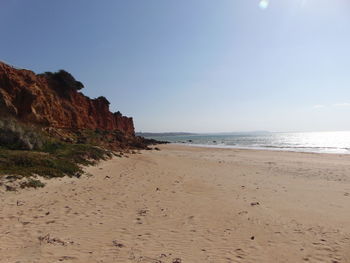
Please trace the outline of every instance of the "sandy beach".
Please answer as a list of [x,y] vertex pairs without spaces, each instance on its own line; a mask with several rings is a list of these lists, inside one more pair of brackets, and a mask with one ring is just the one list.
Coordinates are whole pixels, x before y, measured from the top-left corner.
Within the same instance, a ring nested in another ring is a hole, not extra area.
[[0,262],[18,263],[43,262],[148,262],[152,263],[237,262],[350,262],[350,155],[340,155],[248,150],[203,148],[174,145],[162,145],[159,151],[146,151],[102,162],[98,166],[86,168],[89,174],[79,178],[64,178],[47,181],[47,187],[35,190],[21,190],[17,192],[0,192],[1,207],[0,220]]

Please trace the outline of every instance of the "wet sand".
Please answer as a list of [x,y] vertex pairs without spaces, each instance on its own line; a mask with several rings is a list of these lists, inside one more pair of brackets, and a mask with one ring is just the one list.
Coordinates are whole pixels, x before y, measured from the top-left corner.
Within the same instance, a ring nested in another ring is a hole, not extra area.
[[154,263],[231,262],[350,262],[350,155],[339,155],[247,150],[202,148],[163,144],[160,151],[144,151],[140,154],[131,154],[126,158],[117,158],[86,169],[90,175],[79,179],[69,178],[50,180],[43,189],[10,192],[0,191],[0,262],[43,262],[150,262]]

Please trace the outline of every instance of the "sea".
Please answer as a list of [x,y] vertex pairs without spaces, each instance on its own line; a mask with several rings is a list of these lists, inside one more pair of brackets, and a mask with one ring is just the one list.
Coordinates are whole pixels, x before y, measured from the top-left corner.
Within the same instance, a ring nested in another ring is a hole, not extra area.
[[259,149],[268,150],[287,151],[302,152],[319,153],[342,154],[350,154],[350,131],[338,131],[334,132],[285,132],[253,133],[217,134],[175,135],[149,136],[147,137],[178,144],[182,144],[203,147],[232,148],[245,149]]

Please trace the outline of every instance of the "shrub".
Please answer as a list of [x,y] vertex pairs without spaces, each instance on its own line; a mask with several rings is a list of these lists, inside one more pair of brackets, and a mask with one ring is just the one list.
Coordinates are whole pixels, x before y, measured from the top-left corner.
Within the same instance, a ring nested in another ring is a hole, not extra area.
[[81,165],[91,165],[102,159],[104,160],[112,156],[111,152],[94,146],[88,145],[61,143],[53,143],[52,145],[48,144],[44,147],[43,152],[31,151],[12,150],[0,148],[0,175],[16,175],[27,176],[38,175],[48,178],[68,176],[73,177],[80,177],[83,172]]
[[84,86],[81,82],[76,80],[71,74],[66,71],[62,69],[57,72],[51,73],[52,72],[47,72],[44,74],[50,77],[57,82],[57,84],[68,89],[80,90],[85,87]]
[[44,76],[50,81],[53,86],[53,87],[59,96],[65,98],[70,98],[70,92],[72,91],[76,91],[80,90],[85,87],[84,86],[81,82],[76,80],[71,74],[64,70],[60,70],[57,72],[46,72],[42,74]]
[[7,120],[0,120],[0,175],[9,175],[23,177],[29,177],[34,175],[38,175],[47,178],[68,176],[73,177],[80,177],[83,173],[82,165],[92,165],[101,160],[105,160],[112,157],[112,152],[93,145],[94,141],[98,142],[102,138],[106,136],[105,131],[87,131],[80,135],[87,138],[86,140],[75,140],[80,143],[70,143],[61,141],[57,138],[51,137],[42,132],[37,128],[27,126],[14,120],[9,119]]
[[17,149],[27,150],[40,149],[43,145],[45,140],[44,135],[32,127],[27,126],[19,123],[11,119],[2,119],[0,122],[0,146],[2,146],[11,149]]
[[31,178],[26,181],[21,183],[20,182],[20,186],[23,190],[23,188],[30,188],[28,187],[35,188],[41,188],[45,186],[46,185],[39,180],[33,179]]

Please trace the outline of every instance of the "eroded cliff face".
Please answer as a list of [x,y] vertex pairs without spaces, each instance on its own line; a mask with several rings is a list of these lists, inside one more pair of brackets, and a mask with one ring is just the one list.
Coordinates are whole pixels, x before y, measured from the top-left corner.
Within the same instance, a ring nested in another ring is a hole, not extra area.
[[80,82],[75,80],[69,73],[62,71],[55,73],[36,74],[32,71],[21,69],[17,69],[4,63],[0,62],[0,114],[12,116],[21,121],[61,129],[84,129],[112,131],[119,131],[128,136],[134,136],[134,128],[133,119],[125,116],[118,112],[114,113],[110,112],[109,107],[109,102],[103,96],[93,100],[78,91],[84,86]]

